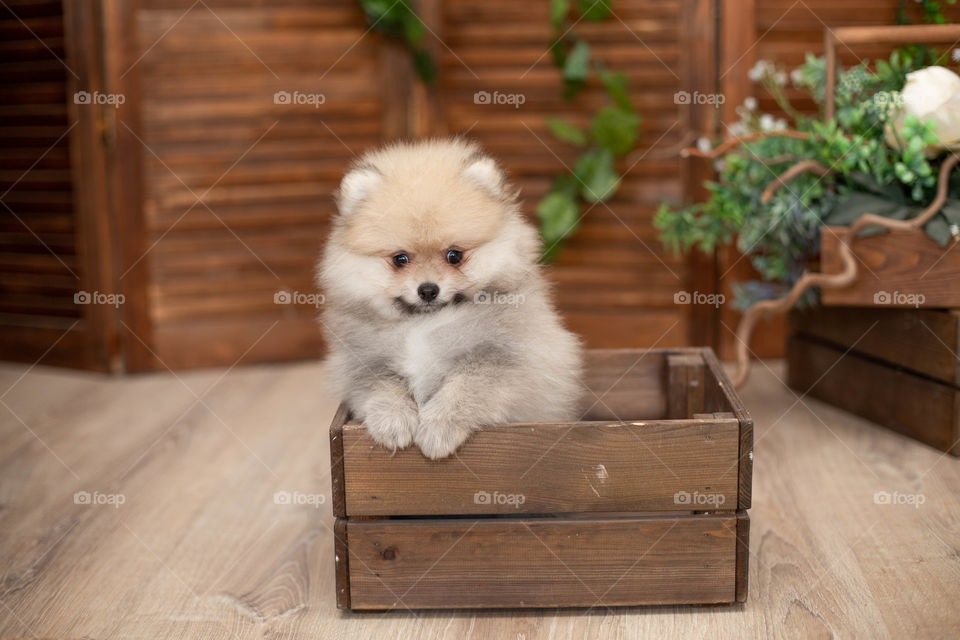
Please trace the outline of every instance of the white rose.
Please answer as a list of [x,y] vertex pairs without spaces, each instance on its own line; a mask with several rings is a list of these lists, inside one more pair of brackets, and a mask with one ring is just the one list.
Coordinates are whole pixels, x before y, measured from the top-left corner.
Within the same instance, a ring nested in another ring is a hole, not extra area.
[[922,122],[933,122],[935,126],[935,133],[939,141],[930,151],[960,147],[960,76],[945,67],[931,66],[907,74],[907,81],[899,96],[902,105],[892,123],[886,129],[886,140],[890,146],[900,149],[905,118],[909,115],[915,116]]

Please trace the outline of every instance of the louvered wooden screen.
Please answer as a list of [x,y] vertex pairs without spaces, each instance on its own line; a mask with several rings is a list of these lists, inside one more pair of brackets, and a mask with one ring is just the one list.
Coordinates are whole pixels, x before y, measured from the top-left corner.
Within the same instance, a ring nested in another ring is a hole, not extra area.
[[[619,164],[621,170],[629,170],[618,194],[610,203],[594,205],[586,211],[579,231],[565,246],[551,272],[565,319],[592,346],[679,345],[688,341],[691,307],[674,304],[674,293],[691,288],[687,262],[664,251],[650,220],[662,199],[682,199],[682,166],[676,151],[679,143],[689,132],[682,117],[687,107],[675,103],[673,95],[689,82],[686,56],[697,56],[695,49],[711,53],[712,40],[691,42],[685,12],[698,3],[624,0],[613,3],[616,16],[596,25],[581,20],[573,29],[590,43],[593,56],[608,68],[624,71],[630,80],[631,98],[644,119],[638,149]],[[437,130],[455,132],[468,130],[501,160],[521,189],[526,209],[530,214],[555,177],[574,165],[577,150],[554,139],[547,130],[545,118],[559,115],[587,129],[590,116],[607,103],[601,87],[590,86],[572,102],[564,101],[562,80],[547,50],[551,37],[547,2],[520,3],[503,0],[480,2],[453,0],[439,4],[432,28],[444,44],[438,47],[440,85]],[[476,92],[523,96],[520,106],[475,103]]]
[[382,40],[366,33],[368,23],[355,3],[306,0],[280,3],[148,0],[128,16],[133,28],[125,75],[139,86],[138,124],[119,122],[118,132],[139,156],[142,191],[136,214],[142,217],[142,237],[136,261],[127,277],[146,284],[145,317],[131,346],[133,368],[177,367],[310,357],[321,354],[316,306],[301,297],[315,293],[313,270],[332,209],[332,194],[345,167],[356,155],[389,137],[389,109],[404,109],[385,93]]
[[[549,58],[548,2],[420,0],[418,9],[432,32],[427,39],[438,63],[439,84],[429,93],[411,75],[405,50],[371,32],[358,4],[349,0],[70,0],[15,0],[0,11],[2,104],[0,163],[2,229],[0,267],[0,356],[34,361],[49,349],[43,362],[132,371],[315,357],[323,351],[310,294],[314,292],[313,268],[332,210],[331,194],[350,159],[372,146],[400,136],[469,132],[501,160],[521,188],[528,214],[556,176],[572,164],[576,152],[548,135],[544,118],[554,114],[584,125],[606,98],[592,85],[572,103],[563,101],[560,77]],[[596,59],[629,76],[632,97],[644,120],[639,148],[619,165],[628,175],[614,201],[592,207],[552,270],[562,312],[590,346],[664,345],[728,343],[737,316],[726,307],[673,304],[677,291],[712,292],[719,282],[742,276],[743,262],[728,272],[735,258],[674,257],[662,249],[650,218],[661,200],[685,200],[696,193],[710,168],[676,159],[678,147],[733,120],[732,108],[753,92],[745,73],[761,57],[796,65],[806,50],[820,53],[823,25],[894,23],[897,1],[843,3],[748,0],[614,1],[615,16],[600,24],[580,22],[573,28],[590,42]],[[721,112],[676,104],[678,90],[723,93],[727,100]],[[76,104],[72,97],[80,89],[125,97],[119,108]],[[73,304],[76,291],[124,294],[122,307]],[[477,91],[524,95],[521,107],[475,103]],[[759,353],[777,353],[783,338],[770,332],[760,334]],[[275,100],[276,93],[322,95],[323,103]],[[276,304],[276,294],[300,294],[301,304]]]

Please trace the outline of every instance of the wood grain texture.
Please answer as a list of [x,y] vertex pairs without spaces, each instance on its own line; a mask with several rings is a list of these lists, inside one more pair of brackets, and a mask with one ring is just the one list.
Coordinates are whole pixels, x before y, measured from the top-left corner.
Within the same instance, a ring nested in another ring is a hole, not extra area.
[[792,312],[789,317],[791,333],[817,339],[845,349],[852,348],[857,352],[936,379],[960,387],[960,362],[956,354],[960,353],[960,312],[932,309],[889,309],[878,307],[821,307]]
[[[0,365],[0,423],[0,578],[0,638],[138,638],[198,639],[419,637],[446,640],[499,637],[517,639],[617,637],[632,640],[654,637],[952,637],[960,626],[960,561],[953,549],[960,547],[960,461],[807,396],[801,405],[781,381],[783,366],[760,363],[741,396],[757,424],[756,468],[750,538],[749,599],[742,607],[657,607],[638,609],[400,612],[379,615],[340,613],[336,610],[333,519],[330,507],[273,502],[276,491],[329,492],[327,428],[338,405],[324,394],[324,372],[316,363],[185,372],[177,378],[157,373],[123,379],[7,364]],[[74,504],[73,493],[82,490],[124,494],[127,502],[119,507]],[[878,491],[924,494],[924,505],[877,505],[873,498]],[[202,406],[193,397],[208,390]]]
[[[853,284],[842,289],[825,290],[822,295],[823,304],[830,306],[866,306],[899,307],[960,308],[960,286],[957,281],[960,270],[960,252],[951,251],[950,246],[941,248],[921,230],[911,231],[895,231],[859,239],[852,246],[861,268],[861,273]],[[839,273],[842,268],[838,250],[838,230],[821,232],[821,271],[828,274]]]
[[343,430],[346,515],[396,515],[550,513],[593,511],[690,511],[691,503],[676,500],[676,493],[721,495],[723,504],[736,505],[738,488],[737,458],[739,443],[739,423],[735,418],[723,419],[570,424],[522,423],[489,427],[473,435],[453,457],[435,461],[426,458],[414,447],[392,453],[373,442],[362,425],[346,424]]
[[850,411],[945,452],[960,456],[960,389],[862,356],[857,353],[799,336],[792,336],[788,343],[789,383],[792,388]]
[[[342,411],[331,427],[331,443],[343,451],[342,469],[345,513],[334,498],[335,514],[351,516],[382,516],[596,512],[611,511],[687,511],[696,508],[696,496],[707,494],[720,509],[735,510],[738,502],[740,430],[744,413],[693,417],[704,407],[708,384],[715,386],[709,393],[724,400],[717,408],[733,408],[719,380],[707,377],[703,349],[678,350],[587,350],[584,384],[592,391],[585,400],[594,406],[586,412],[593,420],[564,423],[516,423],[486,427],[472,436],[452,457],[441,460],[428,460],[414,446],[394,453],[378,446],[360,423],[341,424]],[[668,402],[678,419],[658,420]],[[334,495],[338,495],[340,466],[334,464]],[[601,415],[610,415],[618,421],[596,421]]]
[[351,603],[354,610],[493,607],[552,607],[559,606],[604,607],[628,604],[726,603],[735,601],[737,519],[735,514],[718,515],[631,517],[599,519],[553,518],[527,518],[379,520],[347,521],[351,558]]
[[753,419],[732,384],[726,372],[720,364],[712,349],[703,348],[700,352],[707,367],[705,390],[705,407],[708,411],[719,412],[732,412],[739,422],[739,434],[740,440],[738,456],[739,477],[738,510],[750,509],[752,497],[754,449],[754,424]]

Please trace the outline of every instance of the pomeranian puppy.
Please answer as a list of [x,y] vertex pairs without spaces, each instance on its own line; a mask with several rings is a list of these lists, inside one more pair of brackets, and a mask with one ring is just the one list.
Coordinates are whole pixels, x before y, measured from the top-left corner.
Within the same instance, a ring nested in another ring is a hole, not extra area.
[[495,161],[464,139],[444,139],[395,144],[366,154],[349,169],[337,192],[338,213],[318,269],[318,282],[325,294],[324,328],[329,352],[328,365],[334,387],[377,443],[394,450],[416,444],[425,456],[435,459],[450,455],[479,427],[511,421],[560,421],[576,419],[580,393],[581,352],[577,338],[562,327],[538,263],[541,248],[538,234],[520,213],[516,193]]

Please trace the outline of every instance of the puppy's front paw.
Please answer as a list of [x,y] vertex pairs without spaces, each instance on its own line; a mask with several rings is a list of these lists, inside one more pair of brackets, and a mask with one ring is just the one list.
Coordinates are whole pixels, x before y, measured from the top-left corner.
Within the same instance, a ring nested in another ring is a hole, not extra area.
[[456,412],[446,411],[437,404],[429,403],[420,411],[420,423],[414,439],[417,445],[425,456],[432,459],[437,459],[449,456],[466,440],[473,431],[473,427],[468,419]]
[[361,419],[371,437],[380,445],[393,451],[404,448],[410,445],[419,422],[419,416],[416,404],[409,398],[384,395],[377,395],[366,400],[359,411]]

